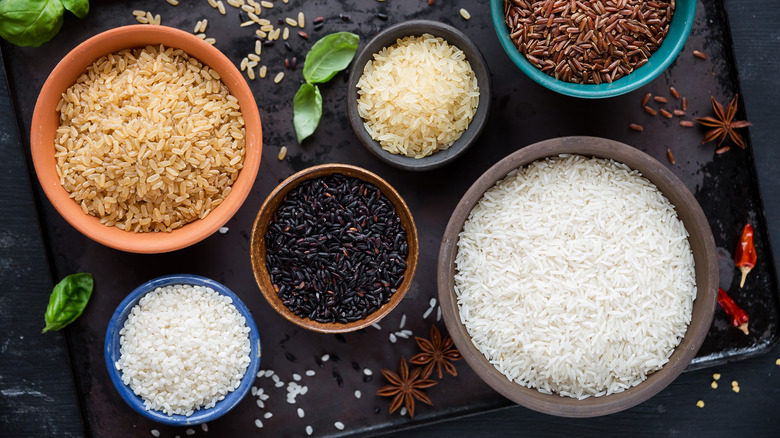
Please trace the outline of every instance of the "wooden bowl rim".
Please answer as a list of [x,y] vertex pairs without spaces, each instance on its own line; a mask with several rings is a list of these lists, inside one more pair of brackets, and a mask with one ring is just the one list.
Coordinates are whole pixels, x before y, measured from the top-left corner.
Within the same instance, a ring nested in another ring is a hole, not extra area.
[[[688,366],[700,347],[709,329],[715,309],[718,284],[718,268],[715,242],[708,222],[700,206],[693,195],[679,178],[663,164],[636,148],[616,141],[595,137],[580,136],[556,138],[539,142],[522,148],[499,161],[475,181],[458,203],[446,227],[440,248],[437,273],[438,294],[446,327],[466,361],[479,377],[500,394],[520,405],[547,414],[576,418],[600,416],[617,412],[636,405],[648,399],[666,387]],[[643,176],[655,184],[673,205],[688,232],[695,263],[697,290],[690,323],[685,335],[663,368],[649,375],[645,381],[620,393],[580,400],[543,393],[510,381],[502,374],[477,350],[460,319],[453,286],[458,236],[468,215],[486,190],[511,171],[543,158],[560,154],[574,154],[613,159],[641,172]]]
[[[44,83],[33,112],[30,141],[34,167],[39,181],[48,199],[64,219],[80,232],[94,241],[115,249],[137,253],[163,253],[187,247],[208,237],[225,224],[241,206],[251,190],[257,174],[262,154],[262,128],[258,109],[253,95],[242,75],[229,59],[216,48],[188,32],[165,26],[129,25],[102,32],[84,41],[66,55],[57,65]],[[119,50],[160,44],[183,50],[220,74],[222,81],[238,100],[245,122],[245,162],[228,196],[203,219],[196,220],[170,232],[136,233],[102,225],[97,217],[85,214],[60,183],[54,156],[54,142],[56,129],[59,124],[59,115],[56,108],[62,94],[96,59]]]
[[[280,183],[265,200],[256,217],[251,234],[250,249],[251,263],[255,279],[263,295],[273,309],[289,321],[304,328],[321,333],[341,333],[359,330],[379,321],[397,306],[406,294],[413,280],[419,255],[419,245],[416,227],[410,210],[400,194],[388,183],[377,175],[365,169],[348,164],[330,163],[310,167],[294,174]],[[272,286],[265,259],[266,250],[264,237],[270,218],[290,191],[305,181],[337,173],[357,178],[374,185],[392,202],[407,234],[408,254],[406,259],[407,267],[401,284],[389,301],[364,319],[348,323],[323,323],[297,316],[285,306]]]

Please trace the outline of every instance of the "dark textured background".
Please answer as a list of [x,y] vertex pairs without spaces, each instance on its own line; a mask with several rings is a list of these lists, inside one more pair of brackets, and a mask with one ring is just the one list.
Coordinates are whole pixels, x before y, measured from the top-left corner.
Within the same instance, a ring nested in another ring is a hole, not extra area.
[[[371,169],[391,181],[407,199],[422,231],[423,259],[433,267],[440,231],[458,197],[481,171],[516,147],[548,137],[571,134],[600,135],[631,143],[662,160],[666,146],[674,148],[680,164],[676,169],[706,208],[755,212],[756,188],[723,181],[749,181],[751,156],[736,150],[724,157],[744,167],[713,160],[709,149],[696,146],[701,131],[685,132],[660,120],[646,119],[636,103],[645,90],[662,93],[671,83],[696,102],[695,109],[707,114],[706,92],[723,101],[735,91],[729,37],[718,3],[700,1],[697,22],[686,50],[668,72],[644,89],[617,99],[589,102],[559,97],[529,82],[507,61],[489,25],[486,1],[428,6],[390,0],[384,4],[366,0],[333,2],[321,1],[306,2],[308,20],[332,3],[339,7],[317,14],[334,18],[340,10],[348,10],[355,22],[348,25],[329,20],[327,31],[351,30],[369,38],[379,21],[372,17],[377,10],[389,10],[392,23],[410,17],[441,19],[471,33],[480,45],[494,75],[497,104],[482,146],[493,148],[485,155],[475,152],[442,171],[412,176],[383,166],[362,149],[345,127],[340,76],[324,89],[326,115],[316,136],[302,147],[295,144],[289,121],[289,99],[295,89],[295,76],[290,73],[278,89],[268,82],[253,83],[264,124],[265,153],[256,188],[223,237],[214,236],[182,253],[189,263],[171,264],[168,256],[134,256],[108,250],[76,234],[40,199],[47,241],[53,244],[50,256],[57,279],[72,270],[100,266],[99,294],[81,321],[66,331],[81,401],[78,408],[63,338],[60,333],[38,334],[51,283],[21,148],[27,149],[29,117],[38,89],[56,61],[79,41],[106,28],[133,22],[128,12],[136,7],[162,13],[163,23],[191,30],[192,17],[210,16],[209,33],[217,37],[217,46],[236,61],[250,48],[230,43],[235,27],[225,25],[203,1],[173,9],[163,2],[95,2],[92,14],[83,22],[67,20],[61,36],[40,49],[17,50],[3,45],[6,68],[16,72],[12,81],[24,146],[20,146],[5,86],[0,88],[0,142],[6,157],[0,164],[3,192],[2,228],[0,232],[0,278],[4,287],[0,302],[0,436],[81,435],[84,417],[87,433],[99,436],[145,436],[152,427],[184,437],[184,431],[155,426],[130,411],[107,384],[101,362],[103,334],[111,310],[132,287],[153,276],[182,269],[211,276],[252,295],[245,235],[261,201],[279,179],[306,166],[339,158]],[[626,434],[654,436],[663,435],[773,435],[780,422],[774,412],[780,401],[780,382],[774,360],[780,356],[777,346],[768,354],[711,369],[685,373],[658,396],[624,413],[587,421],[558,419],[516,407],[401,432],[406,436],[491,436],[524,432],[534,436]],[[735,54],[748,118],[755,124],[750,133],[769,226],[761,234],[778,237],[780,162],[771,130],[777,127],[780,91],[776,73],[780,12],[773,2],[764,0],[748,4],[727,2]],[[290,349],[301,355],[301,364],[312,361],[309,351],[339,350],[343,375],[351,371],[348,358],[365,356],[359,334],[347,336],[348,343],[295,332],[277,316],[270,314],[257,293],[248,300],[254,314],[268,315],[269,338],[263,337],[272,354]],[[329,424],[339,418],[354,418],[346,427],[371,432],[373,423],[387,430],[410,427],[408,419],[396,415],[365,418],[362,413],[376,405],[386,409],[386,401],[374,397],[366,386],[361,404],[323,385],[320,396],[308,398],[307,421]],[[419,422],[507,404],[478,384],[462,362],[458,379],[450,379],[431,392],[437,407],[418,409]],[[435,286],[431,266],[416,276],[417,292],[385,322],[392,328],[404,311],[416,320],[415,334],[424,336],[428,324],[420,319]],[[250,423],[262,413],[249,397],[238,409],[211,426],[211,435],[261,433]],[[366,335],[384,343],[366,359],[373,369],[393,366],[398,355],[414,353],[411,345],[390,347],[386,330]],[[280,423],[300,423],[295,415],[287,417],[279,407],[263,432],[287,435],[302,435],[302,425],[284,428]],[[731,222],[711,219],[718,245],[725,247],[741,219],[727,215]],[[193,264],[196,256],[227,248],[244,264],[230,267],[207,257]],[[762,333],[770,337],[777,329],[767,325],[750,339],[739,338],[725,326],[719,330],[734,341],[760,346]],[[750,301],[752,315],[759,328],[763,314],[770,315],[776,304]],[[601,123],[578,125],[569,121],[582,112],[602,112]],[[695,45],[711,55],[707,63],[696,62],[689,53]],[[638,121],[648,128],[641,136],[623,129],[628,121]],[[289,160],[280,165],[274,157],[281,143],[290,147]],[[766,264],[756,280],[776,289]],[[474,18],[463,23],[456,14],[459,6],[467,6]],[[714,370],[723,374],[719,390],[708,388]],[[270,366],[276,369],[288,366],[282,354],[275,354]],[[287,347],[273,334],[291,332],[293,340]],[[285,52],[277,46],[277,55],[263,54],[270,66]],[[741,382],[739,395],[729,390],[731,379]],[[517,120],[527,129],[506,134]],[[325,400],[343,400],[343,404],[320,408]],[[657,139],[672,131],[668,146]],[[735,349],[725,355],[740,357],[746,351]],[[694,407],[699,398],[708,403],[704,409]],[[441,201],[430,192],[448,194]],[[316,427],[318,434],[336,432]],[[713,343],[710,354],[721,350]],[[118,269],[126,261],[130,269]]]

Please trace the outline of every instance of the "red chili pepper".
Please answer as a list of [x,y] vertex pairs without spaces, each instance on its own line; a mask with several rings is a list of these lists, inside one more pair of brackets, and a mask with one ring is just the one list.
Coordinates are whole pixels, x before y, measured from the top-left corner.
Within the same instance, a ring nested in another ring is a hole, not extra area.
[[722,288],[719,288],[717,303],[721,306],[728,316],[730,318],[732,326],[737,327],[747,335],[748,333],[748,321],[749,319],[747,313],[732,300]]
[[735,263],[742,273],[740,288],[744,286],[745,280],[747,275],[755,265],[757,257],[753,240],[753,228],[749,223],[744,226],[735,254]]

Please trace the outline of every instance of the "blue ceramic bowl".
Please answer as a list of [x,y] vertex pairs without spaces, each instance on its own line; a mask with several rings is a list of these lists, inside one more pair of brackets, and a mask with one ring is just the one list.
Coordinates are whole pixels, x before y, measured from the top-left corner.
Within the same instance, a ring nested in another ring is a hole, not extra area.
[[[124,401],[137,412],[148,418],[164,424],[182,426],[201,424],[219,418],[237,405],[250,390],[258,371],[261,357],[260,341],[257,327],[248,309],[234,293],[220,283],[200,276],[184,274],[178,274],[160,277],[149,281],[138,287],[122,301],[110,319],[105,340],[105,360],[110,379]],[[160,411],[146,410],[142,399],[133,392],[131,388],[122,382],[120,373],[114,365],[120,356],[119,332],[123,326],[131,310],[140,300],[143,295],[157,288],[171,285],[186,285],[210,287],[218,293],[231,297],[236,308],[245,318],[250,331],[249,337],[251,346],[250,363],[238,388],[226,396],[212,408],[196,410],[191,416],[175,415],[170,416]]]
[[634,90],[648,83],[662,73],[673,61],[682,49],[690,33],[695,16],[696,0],[677,0],[675,11],[669,26],[668,34],[657,51],[651,55],[647,63],[630,74],[622,77],[611,83],[593,84],[579,84],[558,80],[542,72],[528,61],[510,38],[504,15],[504,0],[490,0],[493,25],[502,46],[513,62],[529,77],[534,81],[551,90],[569,96],[594,99],[612,97],[624,94]]

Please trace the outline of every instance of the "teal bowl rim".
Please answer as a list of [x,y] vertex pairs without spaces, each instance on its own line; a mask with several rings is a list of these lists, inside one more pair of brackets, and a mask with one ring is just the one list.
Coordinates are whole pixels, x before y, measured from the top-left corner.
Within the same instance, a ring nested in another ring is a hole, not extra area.
[[663,72],[674,60],[682,49],[690,33],[695,16],[696,0],[678,0],[669,28],[669,32],[658,50],[653,53],[646,64],[633,72],[611,83],[593,84],[577,84],[558,80],[542,72],[534,66],[522,55],[509,36],[509,32],[505,23],[504,12],[504,0],[490,0],[492,18],[495,31],[504,50],[515,64],[533,81],[553,91],[569,96],[592,99],[606,98],[621,95],[634,90],[650,82]]

